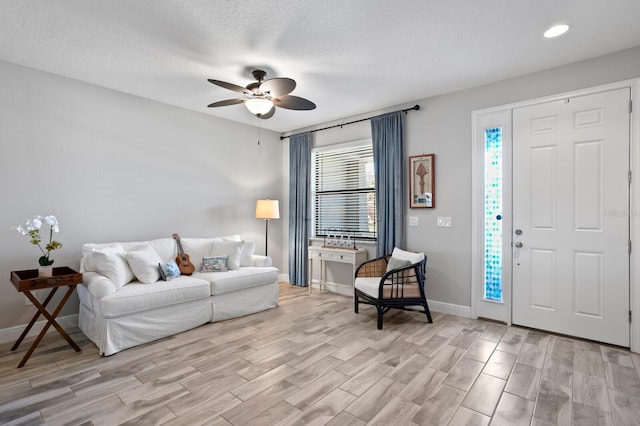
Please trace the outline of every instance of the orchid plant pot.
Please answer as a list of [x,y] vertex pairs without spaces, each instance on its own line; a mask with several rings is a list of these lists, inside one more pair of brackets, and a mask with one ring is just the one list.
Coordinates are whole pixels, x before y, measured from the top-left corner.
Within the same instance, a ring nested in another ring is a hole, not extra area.
[[53,266],[39,266],[38,271],[38,276],[41,277],[52,277],[53,275]]

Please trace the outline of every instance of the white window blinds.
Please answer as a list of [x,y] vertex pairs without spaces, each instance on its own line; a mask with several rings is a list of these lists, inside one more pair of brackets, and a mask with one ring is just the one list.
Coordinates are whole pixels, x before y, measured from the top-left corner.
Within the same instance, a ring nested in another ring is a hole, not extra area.
[[316,149],[312,154],[313,171],[312,194],[314,217],[313,227],[315,236],[323,236],[329,234],[341,233],[359,238],[376,238],[375,180],[374,175],[373,154],[371,140],[345,146]]

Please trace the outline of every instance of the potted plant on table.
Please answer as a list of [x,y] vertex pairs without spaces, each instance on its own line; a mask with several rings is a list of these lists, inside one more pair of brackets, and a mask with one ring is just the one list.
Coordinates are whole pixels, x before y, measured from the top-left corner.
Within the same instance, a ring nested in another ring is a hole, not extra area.
[[[24,224],[15,226],[14,229],[21,234],[29,236],[31,244],[36,245],[42,253],[38,260],[40,265],[39,272],[39,276],[52,276],[54,259],[50,259],[50,255],[53,250],[61,249],[62,245],[60,242],[53,240],[53,233],[59,232],[59,224],[57,218],[52,215],[43,216],[37,215],[31,219],[26,220]],[[41,244],[42,240],[40,230],[45,225],[49,225],[49,241],[43,248]]]

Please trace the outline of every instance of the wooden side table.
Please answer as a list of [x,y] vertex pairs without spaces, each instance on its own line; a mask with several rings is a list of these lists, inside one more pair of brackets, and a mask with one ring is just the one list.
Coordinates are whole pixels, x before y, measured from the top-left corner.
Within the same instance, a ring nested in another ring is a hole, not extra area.
[[[54,267],[52,277],[38,277],[38,270],[33,270],[11,271],[11,280],[17,291],[23,292],[26,296],[38,310],[11,349],[12,352],[17,349],[22,342],[41,314],[48,320],[43,328],[17,367],[19,368],[23,367],[41,341],[51,324],[77,353],[82,349],[78,346],[58,323],[56,319],[62,309],[78,284],[82,283],[82,274],[75,271],[68,267]],[[52,314],[45,309],[57,291],[60,287],[67,287],[67,291]],[[39,289],[51,289],[42,305],[30,291]]]
[[[318,282],[320,292],[325,288],[326,280],[326,262],[334,262],[352,264],[352,280],[354,280],[355,272],[358,266],[362,263],[367,260],[368,254],[367,250],[363,249],[349,249],[318,246],[308,246],[309,295],[312,293],[313,273],[313,260],[320,260],[320,278]],[[353,293],[353,282],[346,284],[331,283],[335,285],[348,288],[351,293]]]

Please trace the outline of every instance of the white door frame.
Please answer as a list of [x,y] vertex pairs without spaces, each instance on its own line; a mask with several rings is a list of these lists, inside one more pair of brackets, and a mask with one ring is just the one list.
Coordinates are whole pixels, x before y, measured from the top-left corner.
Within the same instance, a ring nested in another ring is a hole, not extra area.
[[[623,88],[630,88],[632,101],[634,106],[630,119],[630,168],[633,176],[630,192],[630,238],[633,248],[630,257],[630,309],[632,313],[632,320],[630,326],[630,348],[632,352],[640,353],[640,79],[632,79],[555,95],[473,111],[472,116],[472,215],[471,314],[472,318],[478,318],[484,281],[484,195],[483,188],[484,154],[483,135],[480,127],[482,120],[492,115],[507,114],[511,132],[512,110],[515,108],[618,89]],[[504,177],[510,181],[503,188],[503,286],[503,308],[496,310],[498,317],[492,318],[511,325],[512,296],[511,285],[511,271],[512,259],[511,240],[512,236],[511,227],[512,206],[511,177],[512,160],[511,153],[511,134],[505,142],[508,155],[503,156]]]

